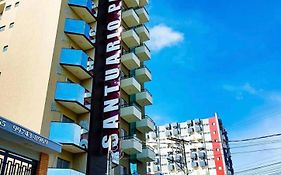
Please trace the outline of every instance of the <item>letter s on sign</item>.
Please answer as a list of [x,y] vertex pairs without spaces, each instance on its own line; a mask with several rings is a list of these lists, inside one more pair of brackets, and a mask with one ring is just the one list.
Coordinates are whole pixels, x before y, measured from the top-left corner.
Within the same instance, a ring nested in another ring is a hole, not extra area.
[[102,146],[104,149],[108,148],[108,136],[104,136],[102,139]]

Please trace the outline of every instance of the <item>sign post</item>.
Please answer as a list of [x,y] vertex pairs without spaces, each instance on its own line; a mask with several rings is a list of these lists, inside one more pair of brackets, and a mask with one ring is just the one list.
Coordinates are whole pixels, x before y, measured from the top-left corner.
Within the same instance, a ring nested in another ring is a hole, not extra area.
[[107,156],[109,147],[111,144],[110,158],[114,164],[119,164],[119,136],[120,96],[120,60],[122,51],[121,50],[121,34],[122,30],[121,25],[122,0],[100,0],[98,6],[97,24],[94,70],[94,77],[92,89],[92,96],[90,117],[89,138],[87,165],[86,175],[103,175],[107,173]]

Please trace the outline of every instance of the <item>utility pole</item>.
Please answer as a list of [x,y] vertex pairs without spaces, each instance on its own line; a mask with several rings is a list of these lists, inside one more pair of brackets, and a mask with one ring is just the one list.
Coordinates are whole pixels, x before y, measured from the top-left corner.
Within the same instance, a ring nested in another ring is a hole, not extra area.
[[187,175],[190,173],[188,171],[187,160],[185,146],[186,143],[190,143],[189,142],[183,139],[180,139],[172,137],[167,139],[175,142],[181,145],[182,147],[182,151],[181,151],[183,156],[184,162],[184,173]]
[[107,168],[106,175],[111,175],[112,167],[112,153],[111,155],[112,151],[112,137],[109,137],[108,143],[108,147],[107,160]]

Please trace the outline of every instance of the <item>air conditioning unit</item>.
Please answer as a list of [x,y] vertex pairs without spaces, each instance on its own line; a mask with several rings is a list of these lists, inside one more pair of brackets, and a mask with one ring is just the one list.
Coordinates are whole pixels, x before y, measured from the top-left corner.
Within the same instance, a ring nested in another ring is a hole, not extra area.
[[172,129],[171,128],[171,126],[172,125],[169,124],[165,125],[165,128],[168,130]]
[[175,170],[175,165],[171,164],[169,164],[168,167],[169,171],[171,171]]
[[193,161],[192,160],[191,165],[193,168],[197,168],[198,166],[198,162]]
[[202,151],[200,151],[199,154],[199,158],[201,159],[205,159],[206,157],[206,152]]
[[156,139],[156,133],[155,132],[151,132],[151,135],[152,139]]
[[169,155],[168,157],[168,161],[174,161],[174,159],[173,155]]
[[187,125],[192,126],[193,122],[192,120],[188,120],[187,122],[186,120]]
[[181,132],[177,129],[173,129],[173,135],[178,136],[180,133]]
[[171,137],[172,135],[172,131],[168,130],[166,132],[166,137]]
[[201,132],[202,131],[202,127],[198,126],[195,126],[195,131],[197,132]]
[[83,139],[79,142],[81,143],[79,144],[82,148],[87,149],[88,149],[88,140],[87,139]]
[[195,125],[197,125],[201,124],[201,120],[199,119],[195,119],[194,122]]
[[207,166],[207,162],[205,160],[201,160],[199,164],[200,164],[201,167],[206,167]]
[[188,128],[188,133],[190,134],[194,133],[194,128]]
[[191,159],[196,160],[197,158],[198,157],[196,152],[192,152],[191,155]]
[[178,162],[182,162],[182,160],[183,160],[181,155],[176,155],[176,161]]

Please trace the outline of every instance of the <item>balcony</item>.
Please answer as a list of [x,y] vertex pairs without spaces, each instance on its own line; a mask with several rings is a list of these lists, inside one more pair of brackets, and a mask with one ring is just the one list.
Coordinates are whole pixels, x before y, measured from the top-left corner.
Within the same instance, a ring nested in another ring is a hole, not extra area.
[[150,59],[151,58],[151,54],[150,51],[146,45],[145,44],[136,48],[135,49],[135,53],[138,57],[140,61],[145,61]]
[[139,6],[142,7],[146,6],[148,4],[148,0],[139,0]]
[[139,35],[140,40],[142,43],[146,41],[150,40],[150,35],[149,31],[146,27],[145,25],[140,25],[142,26],[137,27],[135,30],[138,35]]
[[145,118],[141,120],[136,122],[136,129],[143,133],[147,133],[154,130],[155,126],[155,125],[154,121],[150,118],[151,117],[145,116]]
[[95,17],[92,11],[92,0],[68,0],[68,4],[75,13],[82,19],[88,23],[91,23],[96,21]]
[[132,155],[142,152],[142,145],[141,141],[136,137],[132,136],[130,137],[126,137],[122,138],[121,143],[121,147],[122,151],[129,155]]
[[55,122],[51,122],[49,139],[51,140],[59,143],[62,144],[62,149],[72,153],[81,153],[85,152],[85,147],[80,146],[82,130],[80,126],[74,123],[67,123]]
[[94,43],[91,41],[90,32],[91,28],[90,27],[86,22],[82,20],[72,19],[66,19],[65,22],[65,32],[82,50],[86,50],[91,49],[94,47]]
[[90,93],[85,93],[85,89],[80,85],[79,84],[71,83],[58,82],[56,88],[55,97],[55,101],[59,103],[70,110],[77,114],[81,114],[89,112],[90,108],[90,105],[86,102],[89,95],[86,95]]
[[141,88],[141,86],[137,80],[133,77],[126,78],[126,77],[122,79],[121,82],[121,87],[128,95],[132,95],[137,93],[140,92]]
[[75,170],[70,169],[66,169],[52,168],[48,168],[48,170],[47,175],[86,175],[83,173],[79,172]]
[[92,65],[93,67],[93,61],[89,58],[90,57],[81,50],[67,49],[63,49],[61,50],[60,61],[60,65],[66,69],[74,75],[81,80],[87,79],[91,78],[92,74],[90,72]]
[[152,148],[149,146],[143,146],[142,152],[138,154],[137,155],[137,159],[142,162],[144,163],[145,162],[151,162],[155,160],[155,156],[156,156],[154,151],[153,148]]
[[120,114],[121,118],[125,120],[126,122],[131,123],[135,122],[140,121],[142,116],[141,111],[136,105],[125,105],[121,106]]
[[152,100],[152,95],[148,90],[144,90],[141,92],[136,94],[136,101],[139,105],[143,107],[143,106],[152,105],[153,99]]
[[133,52],[129,53],[128,53],[121,56],[121,61],[125,67],[126,67],[130,70],[136,69],[136,68],[140,67],[140,61],[136,55],[134,54],[136,53],[131,53]]
[[122,12],[122,19],[128,27],[133,27],[139,25],[139,18],[134,9],[129,9]]
[[126,5],[128,8],[132,8],[140,6],[139,5],[139,0],[123,0],[123,1]]
[[135,70],[135,76],[137,80],[141,83],[147,82],[152,80],[152,76],[150,70],[146,67],[144,66],[140,68]]
[[137,34],[134,29],[129,29],[131,30],[124,31],[121,36],[124,43],[126,44],[128,48],[133,48],[139,45],[140,45],[140,39],[138,35]]
[[149,16],[147,10],[143,7],[144,8],[140,8],[136,10],[137,15],[138,14],[140,21],[141,24],[143,24],[149,21]]

